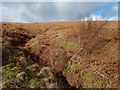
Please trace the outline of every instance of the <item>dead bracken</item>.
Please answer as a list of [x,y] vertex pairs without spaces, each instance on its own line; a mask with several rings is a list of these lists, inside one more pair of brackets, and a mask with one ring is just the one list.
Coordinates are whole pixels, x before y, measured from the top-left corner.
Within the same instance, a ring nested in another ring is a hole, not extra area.
[[31,23],[27,24],[19,23],[2,23],[3,32],[2,37],[2,60],[3,64],[0,68],[0,72],[2,73],[2,79],[1,83],[0,88],[73,88],[71,89],[80,88],[114,88],[118,87],[118,43],[119,39],[118,37],[119,29],[117,29],[118,21],[93,21],[89,20],[87,21],[65,22],[42,23]]

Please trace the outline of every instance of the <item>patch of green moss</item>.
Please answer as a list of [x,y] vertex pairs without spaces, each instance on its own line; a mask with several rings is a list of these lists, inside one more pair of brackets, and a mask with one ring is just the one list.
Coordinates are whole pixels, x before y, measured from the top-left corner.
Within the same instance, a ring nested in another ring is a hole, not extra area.
[[103,77],[99,77],[95,80],[94,85],[95,86],[98,88],[102,87],[104,82],[105,85],[105,81],[101,78]]
[[[84,87],[91,88],[101,88],[108,87],[104,78],[98,75],[96,75],[92,73],[91,73],[88,71],[84,71],[84,74],[82,75]],[[108,81],[107,80],[107,82],[108,82]]]
[[82,66],[78,63],[74,63],[76,64],[72,63],[72,64],[67,63],[63,71],[62,72],[65,77],[67,77],[69,75],[71,78],[75,75],[77,75],[76,79],[77,81],[81,81],[82,79],[82,84],[84,88],[99,88],[104,87],[102,88],[107,87],[108,87],[106,83],[109,83],[107,82],[109,81],[105,82],[107,81],[102,77],[98,75],[94,74],[96,73],[94,71],[93,73],[87,70]]
[[82,76],[84,85],[86,87],[92,87],[92,86],[93,82],[92,84],[93,78],[93,76],[89,73],[84,73],[84,76]]
[[2,67],[1,66],[2,71],[3,79],[14,79],[15,78],[17,73],[21,72],[23,69],[24,68],[18,67],[11,68],[13,67],[9,64],[7,65],[6,65]]
[[80,46],[80,45],[74,42],[64,42],[66,43],[61,43],[60,46],[61,47],[65,48],[67,50],[72,50],[73,51],[79,48]]

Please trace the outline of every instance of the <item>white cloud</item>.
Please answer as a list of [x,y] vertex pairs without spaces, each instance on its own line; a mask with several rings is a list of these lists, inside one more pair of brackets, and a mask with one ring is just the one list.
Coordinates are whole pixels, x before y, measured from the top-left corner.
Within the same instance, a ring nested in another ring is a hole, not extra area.
[[112,17],[107,20],[118,20],[118,17]]
[[101,17],[103,16],[91,15],[88,17],[86,17],[83,19],[81,20],[85,21],[88,20],[89,17],[94,21],[97,20],[103,20],[105,19]]
[[77,20],[82,18],[92,13],[93,12],[95,12],[98,7],[104,5],[102,4],[107,4],[105,3],[93,3],[95,2],[87,3],[89,2],[78,3],[72,2],[74,3],[61,3],[63,2],[55,3],[57,2],[46,3],[40,2],[42,3],[4,3],[3,6],[3,21],[16,21],[14,20],[19,21],[24,21],[24,20],[32,22],[31,21],[35,22],[33,21],[54,21],[62,19],[63,20]]
[[0,1],[0,22],[2,22],[2,3]]
[[[100,16],[93,15],[93,13],[95,13],[98,9],[104,5],[109,4],[106,2],[98,2],[100,3],[94,2],[75,2],[77,3],[73,2],[69,3],[65,2],[41,2],[37,3],[39,2],[34,3],[26,2],[19,3],[17,2],[18,3],[12,2],[6,2],[8,3],[3,3],[2,9],[2,13],[3,17],[2,16],[3,21],[16,22],[14,21],[19,22],[43,22],[50,21],[48,22],[53,21],[59,21],[64,20],[62,21],[68,20],[66,21],[71,20],[79,20],[84,18],[87,17],[87,16],[92,14],[93,18],[97,17],[97,19],[104,19]],[[115,6],[114,9],[115,10],[116,10]],[[114,13],[115,12],[111,11],[112,12]],[[53,1],[55,0],[51,0]]]
[[20,6],[20,7],[21,8],[17,7],[10,9],[10,7],[3,7],[2,5],[2,21],[10,21],[15,22],[16,21],[23,22],[24,20],[20,17],[22,16],[22,12],[25,10],[24,7]]
[[[2,0],[2,2],[109,2],[111,0]],[[115,1],[115,2],[118,1],[118,0]],[[114,2],[114,0],[112,1]]]
[[[90,18],[94,21],[99,20],[118,20],[118,17],[115,16],[108,18],[97,15],[92,14],[91,16],[90,14]],[[83,18],[85,19],[81,19],[84,21],[88,20],[88,17]]]

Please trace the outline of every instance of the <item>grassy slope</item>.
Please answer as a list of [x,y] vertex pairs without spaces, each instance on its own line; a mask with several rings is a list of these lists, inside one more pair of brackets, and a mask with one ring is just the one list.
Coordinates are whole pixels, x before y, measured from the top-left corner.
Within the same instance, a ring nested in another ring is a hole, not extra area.
[[[101,31],[99,35],[99,40],[95,44],[92,50],[92,52],[85,52],[88,54],[85,54],[80,57],[79,54],[71,63],[69,60],[76,52],[81,47],[79,32],[80,32],[79,27],[79,23],[77,22],[63,22],[43,23],[4,23],[2,24],[3,30],[4,30],[10,34],[16,33],[16,31],[19,35],[21,33],[30,35],[32,38],[28,39],[27,38],[25,42],[26,43],[21,46],[15,46],[26,52],[30,58],[40,65],[40,67],[49,66],[52,68],[55,74],[59,74],[62,73],[66,78],[66,79],[71,86],[80,87],[117,87],[118,73],[118,50],[118,28],[118,22],[114,21],[109,21],[104,27],[104,31]],[[17,37],[16,35],[13,37],[7,34],[5,36],[3,33],[3,36],[8,38],[7,40],[17,38],[16,42],[12,42],[14,43],[18,42],[20,37]],[[99,24],[98,25],[102,23],[102,21],[97,23]],[[87,23],[85,22],[81,22],[85,24]],[[22,42],[21,40],[19,43]],[[21,39],[24,40],[24,38]],[[37,59],[35,58],[38,57]]]

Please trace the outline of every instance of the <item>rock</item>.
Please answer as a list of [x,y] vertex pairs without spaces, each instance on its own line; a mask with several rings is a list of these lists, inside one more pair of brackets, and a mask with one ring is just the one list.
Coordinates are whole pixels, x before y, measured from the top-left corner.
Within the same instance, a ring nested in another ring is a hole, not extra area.
[[50,77],[46,78],[44,78],[43,77],[42,82],[44,82],[46,87],[49,88],[55,88],[59,86],[57,86],[57,82],[56,78]]
[[26,64],[27,66],[27,62],[25,57],[20,57],[19,62],[20,64],[25,66]]
[[27,78],[27,74],[26,73],[22,71],[23,72],[21,72],[16,75],[16,79],[22,81],[26,80]]
[[53,83],[49,85],[48,84],[47,88],[57,88],[59,87],[55,84]]
[[19,60],[16,64],[16,66],[27,66],[28,64],[26,58],[22,56],[22,58],[21,56]]
[[51,71],[52,70],[48,67],[44,67],[37,75],[39,77],[40,81],[40,87],[43,88],[54,88],[58,87],[57,80],[54,75]]
[[36,78],[32,79],[31,79],[29,83],[29,88],[39,88],[39,86],[40,80],[39,80]]
[[5,89],[14,88],[18,88],[18,87],[15,81],[13,80],[9,80],[1,83],[3,84],[1,85],[2,87],[0,88]]
[[37,75],[38,77],[43,78],[54,77],[54,76],[49,67],[46,67],[42,68],[42,69]]
[[33,64],[27,67],[26,69],[30,71],[31,72],[37,72],[39,70],[39,66],[36,62],[35,64]]

